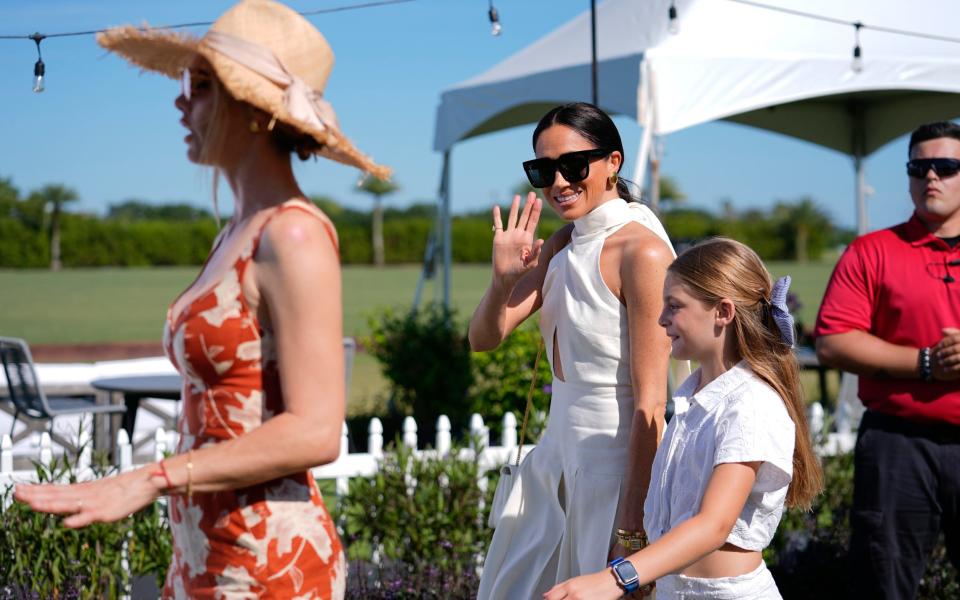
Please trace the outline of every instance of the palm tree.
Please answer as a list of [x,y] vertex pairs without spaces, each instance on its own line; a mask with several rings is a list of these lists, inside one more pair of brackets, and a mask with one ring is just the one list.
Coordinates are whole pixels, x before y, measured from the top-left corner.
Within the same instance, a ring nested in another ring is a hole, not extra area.
[[370,176],[363,180],[360,186],[360,190],[374,196],[374,205],[372,213],[372,245],[375,265],[379,267],[385,264],[383,233],[383,220],[382,197],[400,190],[398,185],[390,181],[380,179]]
[[75,190],[60,184],[49,184],[31,193],[28,200],[40,204],[45,212],[49,207],[51,217],[50,226],[50,269],[57,272],[62,268],[60,241],[60,222],[63,204],[78,200],[79,196]]
[[670,207],[674,208],[679,204],[685,201],[687,197],[674,178],[664,175],[659,179],[659,200],[662,208],[664,203],[669,203]]
[[829,215],[822,210],[812,198],[804,197],[792,203],[779,202],[774,208],[774,216],[779,218],[785,227],[785,233],[792,234],[794,257],[797,262],[806,263],[812,254],[818,255],[832,231],[833,227]]

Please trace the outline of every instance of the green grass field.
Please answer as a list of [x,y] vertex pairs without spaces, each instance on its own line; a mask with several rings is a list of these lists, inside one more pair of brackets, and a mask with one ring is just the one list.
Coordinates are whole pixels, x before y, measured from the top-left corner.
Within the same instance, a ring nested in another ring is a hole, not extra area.
[[[181,290],[190,284],[197,271],[194,267],[182,268],[115,268],[67,270],[57,273],[39,270],[0,270],[0,334],[26,338],[32,344],[54,344],[149,341],[160,339],[166,307]],[[367,319],[383,307],[408,307],[412,301],[420,271],[415,265],[377,269],[369,267],[347,267],[343,269],[344,329],[346,335],[364,335],[368,332]],[[769,267],[774,277],[789,273],[794,279],[793,287],[804,304],[798,317],[806,323],[812,323],[833,264],[821,262],[805,264],[770,262]],[[463,265],[454,267],[452,275],[452,303],[466,320],[489,282],[489,267],[485,265]],[[424,291],[424,300],[435,298],[434,284],[428,283]]]
[[[0,335],[22,337],[32,344],[58,344],[155,341],[160,339],[167,305],[196,275],[197,267],[182,268],[115,268],[67,270],[57,273],[38,270],[0,270]],[[368,319],[384,307],[408,308],[412,301],[420,272],[419,266],[377,268],[350,266],[343,269],[344,329],[346,335],[361,336],[368,334]],[[811,327],[834,262],[820,262],[805,264],[772,262],[767,264],[775,278],[787,273],[793,276],[793,289],[804,303],[797,317]],[[355,363],[350,398],[350,413],[358,413],[381,403],[385,385],[374,358],[360,353]],[[465,322],[489,283],[490,270],[488,265],[458,265],[452,272],[452,302]],[[426,301],[437,297],[434,283],[427,283],[423,296]]]

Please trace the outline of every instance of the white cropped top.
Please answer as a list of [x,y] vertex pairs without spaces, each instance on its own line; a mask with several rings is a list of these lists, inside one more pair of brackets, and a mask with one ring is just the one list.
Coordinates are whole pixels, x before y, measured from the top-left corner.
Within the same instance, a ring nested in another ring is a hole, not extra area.
[[701,380],[699,369],[686,379],[675,394],[674,401],[678,407],[689,401],[689,409],[672,417],[654,460],[649,490],[645,503],[644,527],[651,543],[671,529],[697,514],[713,470],[718,464],[740,462],[762,462],[756,480],[743,509],[726,541],[745,550],[763,550],[772,540],[782,514],[788,486],[792,479],[795,427],[780,396],[754,373],[746,362],[742,361],[691,396]]

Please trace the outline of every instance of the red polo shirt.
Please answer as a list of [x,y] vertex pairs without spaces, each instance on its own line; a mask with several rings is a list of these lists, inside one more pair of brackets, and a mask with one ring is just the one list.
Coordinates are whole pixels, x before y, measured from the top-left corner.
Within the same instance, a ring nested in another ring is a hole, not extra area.
[[[818,314],[814,336],[837,334],[853,330],[862,330],[893,344],[919,348],[936,345],[942,337],[941,329],[945,327],[960,328],[960,266],[949,266],[950,261],[960,261],[960,245],[951,249],[947,243],[931,234],[915,214],[908,222],[857,238],[842,255],[833,272]],[[876,378],[859,376],[859,396],[867,408],[913,420],[943,422],[960,425],[960,381],[927,383],[919,379]]]

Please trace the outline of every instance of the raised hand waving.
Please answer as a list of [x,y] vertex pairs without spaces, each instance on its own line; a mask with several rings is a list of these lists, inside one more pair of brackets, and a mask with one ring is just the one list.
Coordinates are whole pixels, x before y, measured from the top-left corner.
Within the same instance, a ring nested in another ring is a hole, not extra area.
[[535,234],[542,208],[542,200],[533,192],[529,192],[521,213],[520,210],[520,195],[515,195],[511,204],[506,227],[502,222],[499,206],[494,206],[492,211],[494,232],[492,258],[494,279],[502,285],[512,287],[524,274],[537,266],[544,239],[535,239]]

